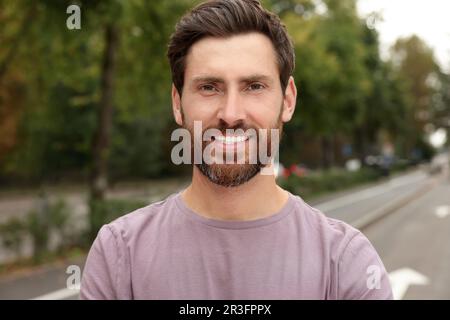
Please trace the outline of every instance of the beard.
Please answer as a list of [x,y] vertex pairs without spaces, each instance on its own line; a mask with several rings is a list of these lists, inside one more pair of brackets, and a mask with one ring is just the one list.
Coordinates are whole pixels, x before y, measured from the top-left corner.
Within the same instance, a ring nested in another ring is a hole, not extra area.
[[[215,163],[209,164],[202,160],[200,164],[195,164],[199,171],[213,183],[223,187],[237,187],[247,182],[260,173],[261,169],[268,165],[267,163],[263,163],[260,158],[260,137],[257,133],[256,136],[249,139],[256,139],[256,150],[257,154],[256,163],[250,163],[249,158],[247,153],[245,163]],[[275,124],[269,128],[259,128],[248,126],[241,122],[232,127],[227,126],[226,123],[221,120],[216,126],[211,126],[202,130],[202,138],[205,131],[213,128],[219,130],[224,136],[227,129],[237,130],[241,129],[245,132],[249,129],[253,129],[258,133],[258,129],[269,129],[267,137],[261,140],[267,144],[266,149],[267,155],[271,157],[272,144],[270,132],[270,129],[275,129],[279,130],[280,134],[279,136],[281,141],[282,125],[281,117],[282,111],[282,106],[281,106],[279,115]],[[205,148],[214,141],[202,141],[202,158]],[[184,127],[184,128],[188,129],[191,135],[191,146],[194,146],[194,134],[192,128]],[[183,123],[186,123],[184,119],[185,118],[182,111]],[[246,152],[247,152],[249,148],[245,148]],[[191,150],[191,154],[194,154],[193,150]],[[234,155],[236,160],[237,155]]]
[[212,182],[218,185],[225,187],[235,187],[243,184],[251,179],[259,173],[264,165],[260,163],[254,164],[210,164],[202,163],[196,165],[200,172],[205,176]]

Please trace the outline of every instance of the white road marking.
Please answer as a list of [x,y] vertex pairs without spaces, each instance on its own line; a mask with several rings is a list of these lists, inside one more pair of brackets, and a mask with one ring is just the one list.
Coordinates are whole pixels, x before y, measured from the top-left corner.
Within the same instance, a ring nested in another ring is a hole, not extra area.
[[424,275],[412,269],[408,268],[402,268],[389,273],[389,279],[392,287],[393,295],[395,300],[402,300],[410,285],[425,285],[429,284],[429,279]]
[[78,295],[80,290],[76,289],[72,289],[64,288],[53,292],[36,297],[30,300],[61,300]]
[[444,206],[437,206],[435,209],[435,215],[439,218],[444,218],[450,215],[450,206],[446,205],[442,205]]

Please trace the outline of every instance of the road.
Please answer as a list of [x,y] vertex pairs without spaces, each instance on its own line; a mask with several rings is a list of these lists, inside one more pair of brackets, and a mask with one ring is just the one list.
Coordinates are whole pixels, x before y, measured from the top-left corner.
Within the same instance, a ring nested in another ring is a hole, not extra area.
[[392,273],[399,270],[404,274],[404,286],[409,286],[402,299],[450,299],[450,183],[449,178],[441,181],[430,191],[421,197],[409,203],[394,213],[387,216],[373,225],[363,230],[366,235],[378,251],[388,271]]
[[421,193],[433,183],[433,178],[428,175],[423,171],[415,171],[413,173],[391,179],[386,182],[367,188],[362,189],[329,201],[314,206],[330,217],[341,220],[356,226],[359,229],[361,229],[360,221],[364,219],[368,213],[377,211],[379,209],[396,202],[396,199],[412,197]]
[[84,258],[80,258],[79,260],[70,261],[56,264],[57,265],[45,266],[25,275],[16,275],[4,278],[0,280],[0,300],[9,299],[34,299],[52,293],[54,297],[48,298],[52,300],[69,299],[73,300],[78,298],[78,290],[64,290],[67,286],[67,280],[69,275],[66,272],[68,265],[76,265],[82,267],[84,264]]
[[[342,194],[335,198],[321,203],[312,204],[327,215],[347,222],[360,228],[375,247],[389,272],[396,299],[450,299],[450,182],[447,164],[441,173],[431,176],[426,171],[420,170],[398,177],[393,178],[385,182]],[[50,267],[46,267],[28,276],[0,279],[0,299],[30,299],[34,298],[57,299],[77,299],[77,291],[65,289],[67,277],[66,270],[68,265],[73,264],[82,267],[84,259]]]

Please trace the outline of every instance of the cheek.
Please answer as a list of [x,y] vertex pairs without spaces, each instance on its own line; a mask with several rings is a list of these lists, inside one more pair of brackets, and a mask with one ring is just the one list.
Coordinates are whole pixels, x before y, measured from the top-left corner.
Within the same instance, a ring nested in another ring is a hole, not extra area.
[[248,114],[249,118],[260,127],[265,128],[273,127],[278,121],[280,116],[280,112],[282,111],[283,102],[282,97],[278,99],[272,99],[269,101],[261,101],[254,105],[252,105],[247,114]]
[[191,96],[187,96],[182,98],[181,105],[184,113],[185,119],[188,123],[193,123],[194,120],[207,122],[214,118],[216,113],[217,105],[212,99],[196,98]]

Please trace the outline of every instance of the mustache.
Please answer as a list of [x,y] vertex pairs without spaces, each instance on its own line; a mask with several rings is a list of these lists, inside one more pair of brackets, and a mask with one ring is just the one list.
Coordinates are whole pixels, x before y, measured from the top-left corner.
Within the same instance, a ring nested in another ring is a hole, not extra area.
[[225,134],[227,130],[234,130],[232,131],[241,130],[246,131],[249,129],[253,129],[257,130],[258,129],[254,127],[244,123],[245,122],[241,121],[237,123],[232,126],[230,126],[222,120],[221,119],[217,125],[213,125],[206,128],[205,127],[205,131],[209,129],[214,129],[218,130],[223,134]]
[[[255,130],[257,133],[259,128],[243,122],[244,121],[240,121],[235,124],[231,126],[222,120],[220,120],[217,124],[202,128],[203,133],[207,131],[208,130],[214,129],[220,131],[221,134],[225,135],[227,130],[232,130],[234,131],[241,130],[245,132],[248,130]],[[192,126],[186,127],[185,125],[185,128],[192,132],[193,129]]]

